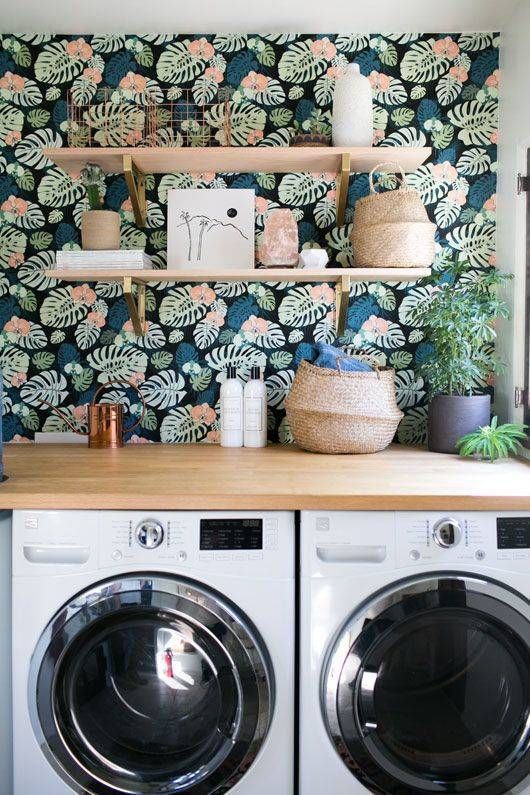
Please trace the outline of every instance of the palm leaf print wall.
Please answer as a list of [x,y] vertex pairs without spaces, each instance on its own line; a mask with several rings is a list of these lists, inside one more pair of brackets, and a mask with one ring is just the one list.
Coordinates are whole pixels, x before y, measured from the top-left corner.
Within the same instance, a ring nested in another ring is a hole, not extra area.
[[[196,102],[209,101],[219,93],[234,102],[233,137],[240,146],[286,146],[297,123],[317,118],[323,129],[329,128],[334,82],[344,63],[356,61],[372,83],[375,106],[374,144],[382,146],[381,159],[388,159],[391,146],[433,146],[433,159],[409,177],[438,227],[436,269],[440,280],[455,257],[466,263],[470,278],[494,264],[498,69],[498,36],[493,33],[460,34],[214,35],[1,35],[0,40],[0,359],[4,382],[4,429],[6,440],[30,440],[36,430],[64,430],[64,423],[40,404],[41,397],[64,409],[81,429],[84,419],[83,407],[98,386],[114,376],[140,386],[149,410],[132,441],[192,442],[217,440],[219,380],[228,364],[236,364],[243,378],[255,363],[264,366],[268,389],[270,439],[291,441],[282,406],[298,364],[315,341],[334,342],[333,291],[329,285],[228,283],[216,280],[206,285],[156,283],[147,288],[148,332],[144,338],[135,338],[118,284],[69,285],[47,279],[43,271],[53,265],[56,250],[80,247],[80,216],[87,203],[83,187],[45,159],[40,148],[66,146],[68,88],[83,102],[94,96],[99,86],[107,86],[133,100],[147,92],[156,98],[162,89],[192,89]],[[145,229],[136,229],[123,175],[106,179],[106,204],[121,214],[123,247],[145,247],[159,267],[165,264],[167,190],[174,187],[249,188],[256,190],[256,232],[258,241],[268,212],[287,205],[297,218],[301,244],[326,247],[334,264],[353,264],[349,238],[354,202],[369,191],[367,174],[351,175],[346,226],[336,228],[334,174],[232,174],[197,173],[148,177],[148,222]],[[398,435],[403,443],[421,443],[425,440],[426,386],[414,369],[432,352],[414,318],[415,307],[433,288],[426,284],[394,285],[360,283],[353,286],[346,333],[340,341],[363,349],[395,368],[399,403],[406,414]],[[125,140],[99,140],[103,146],[137,142],[134,113]],[[132,390],[127,397],[133,415],[140,408]],[[112,103],[93,112],[105,116],[113,113]]]

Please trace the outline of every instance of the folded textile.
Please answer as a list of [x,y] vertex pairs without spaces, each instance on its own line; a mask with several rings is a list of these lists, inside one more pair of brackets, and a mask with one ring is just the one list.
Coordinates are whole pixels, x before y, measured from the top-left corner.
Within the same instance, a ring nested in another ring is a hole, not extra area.
[[373,370],[372,366],[365,361],[357,357],[348,355],[341,349],[331,345],[322,343],[316,344],[317,355],[313,362],[315,366],[323,368],[339,370],[346,372],[368,372]]

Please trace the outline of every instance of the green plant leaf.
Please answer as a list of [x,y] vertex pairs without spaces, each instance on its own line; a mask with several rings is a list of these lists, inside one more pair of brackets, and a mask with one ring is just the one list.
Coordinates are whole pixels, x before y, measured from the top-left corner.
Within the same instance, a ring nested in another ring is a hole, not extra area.
[[186,444],[198,442],[205,437],[207,430],[206,424],[199,420],[194,419],[191,413],[192,405],[171,409],[162,421],[160,431],[161,441],[167,443],[175,443]]
[[199,57],[192,54],[188,48],[189,41],[185,40],[172,43],[167,46],[163,51],[157,63],[156,70],[159,80],[173,84],[179,84],[188,83],[203,73],[206,67],[206,62]]
[[302,83],[314,80],[326,71],[328,64],[327,60],[322,56],[316,56],[311,49],[312,39],[307,39],[289,45],[279,61],[278,68],[280,79],[292,83]]
[[55,85],[72,81],[77,76],[82,72],[85,65],[81,58],[73,57],[66,51],[67,40],[61,40],[46,44],[37,57],[35,64],[35,75],[37,80],[44,83]]
[[42,407],[42,400],[45,400],[55,406],[59,406],[61,402],[65,399],[68,393],[66,380],[63,375],[53,370],[50,370],[34,376],[24,383],[20,393],[23,400],[28,404],[33,406]]
[[401,62],[400,69],[401,76],[406,80],[413,83],[421,83],[432,82],[447,71],[450,63],[449,59],[442,55],[438,55],[433,49],[434,39],[424,41],[420,41],[412,44],[405,54]]
[[55,356],[53,353],[45,351],[40,351],[32,355],[31,361],[34,367],[39,370],[47,370],[51,369],[55,361]]

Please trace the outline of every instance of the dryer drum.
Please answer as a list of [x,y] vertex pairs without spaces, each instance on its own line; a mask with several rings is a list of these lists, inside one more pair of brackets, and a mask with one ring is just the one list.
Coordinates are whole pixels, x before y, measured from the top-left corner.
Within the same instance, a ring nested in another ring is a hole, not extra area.
[[322,698],[324,715],[331,738],[345,763],[370,791],[406,794],[444,792],[502,795],[530,774],[530,609],[526,600],[500,584],[466,575],[441,576],[426,575],[399,583],[377,596],[349,619],[335,640],[323,675]]
[[103,582],[78,596],[51,621],[40,640],[30,666],[29,697],[33,728],[49,761],[74,791],[102,795],[157,793],[197,795],[227,792],[238,782],[253,761],[267,734],[273,710],[274,688],[272,668],[263,641],[249,620],[222,596],[191,581],[158,574],[143,573]]

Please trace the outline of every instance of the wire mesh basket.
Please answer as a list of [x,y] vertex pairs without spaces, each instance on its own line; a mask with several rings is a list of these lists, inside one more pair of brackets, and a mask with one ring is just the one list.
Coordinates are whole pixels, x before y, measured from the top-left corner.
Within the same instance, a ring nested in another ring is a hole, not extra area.
[[230,146],[232,142],[232,132],[231,119],[232,105],[229,94],[218,93],[213,102],[197,102],[192,90],[176,88],[162,89],[155,83],[140,75],[130,75],[130,86],[117,89],[105,87],[99,89],[90,97],[73,89],[68,92],[67,105],[67,138],[69,147],[189,147]]

